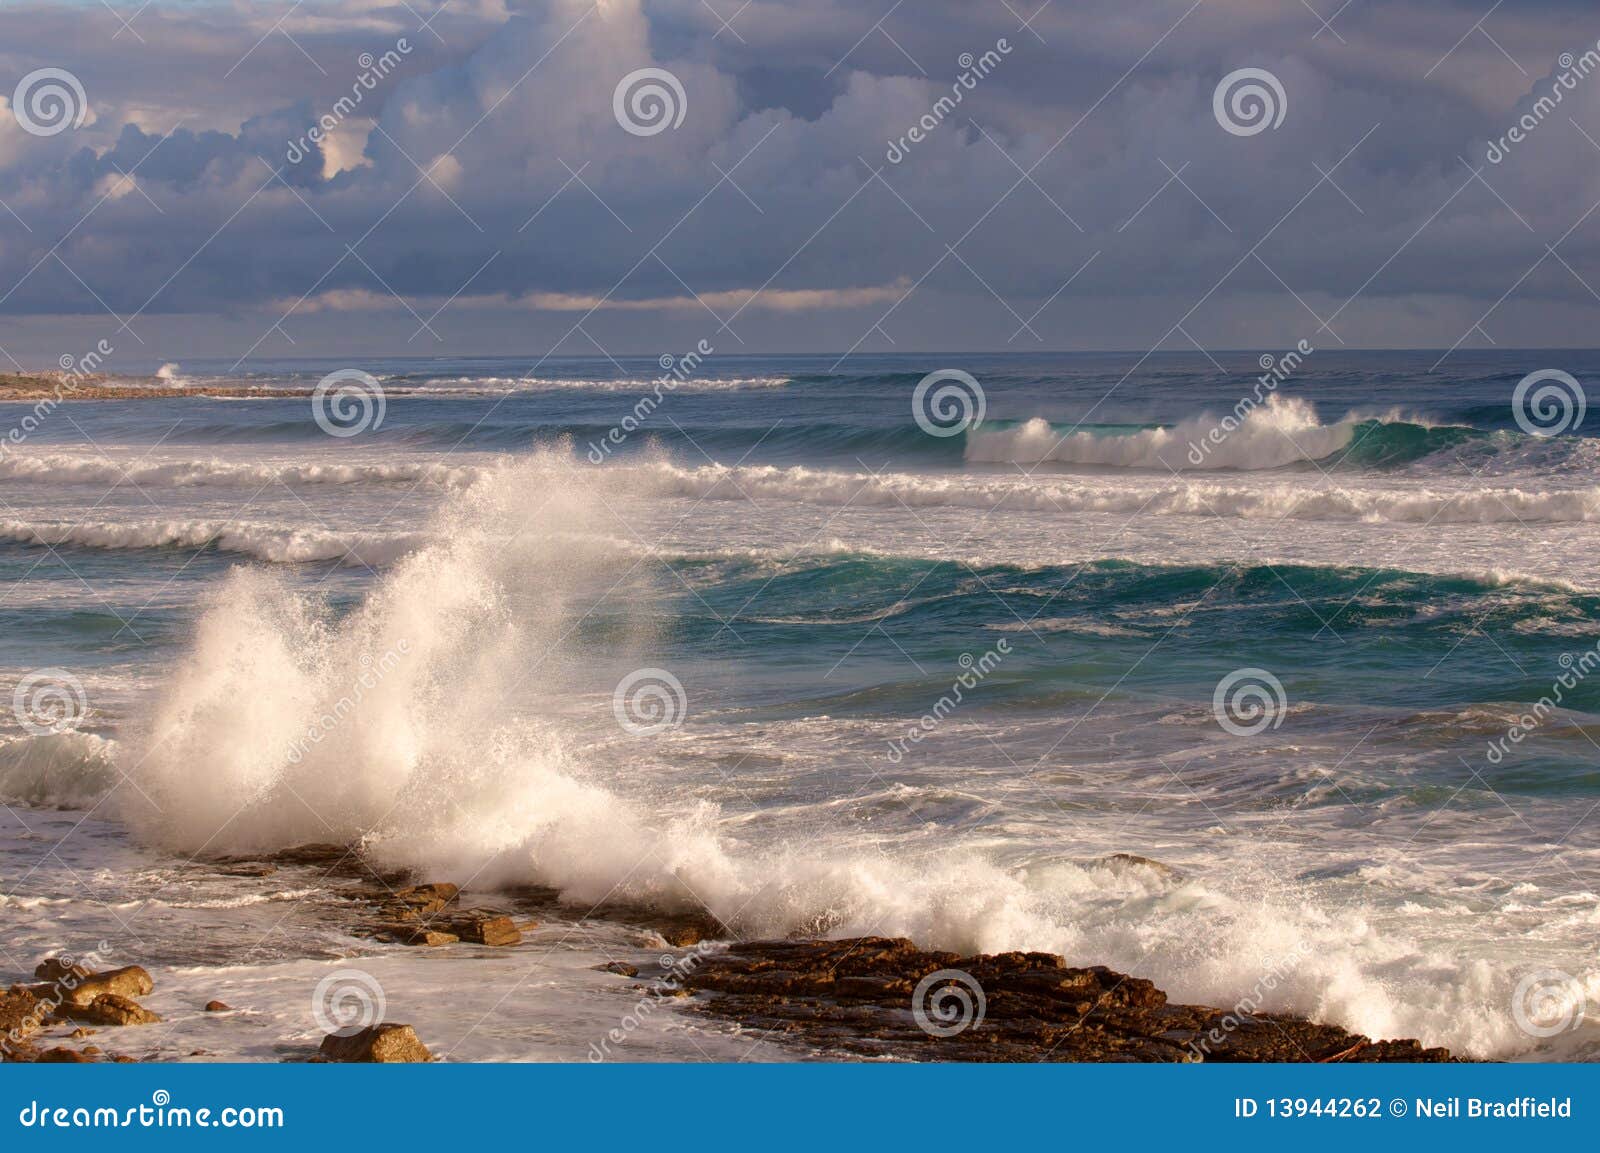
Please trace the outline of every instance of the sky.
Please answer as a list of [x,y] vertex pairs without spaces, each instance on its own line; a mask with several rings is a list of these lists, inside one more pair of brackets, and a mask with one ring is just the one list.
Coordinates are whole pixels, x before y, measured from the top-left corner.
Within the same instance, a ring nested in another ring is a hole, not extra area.
[[0,370],[47,367],[107,342],[113,368],[205,357],[239,364],[294,355],[677,355],[704,342],[723,353],[1106,349],[1444,348],[1594,346],[1600,272],[1600,10],[1567,0],[897,0],[243,0],[134,3],[0,2]]

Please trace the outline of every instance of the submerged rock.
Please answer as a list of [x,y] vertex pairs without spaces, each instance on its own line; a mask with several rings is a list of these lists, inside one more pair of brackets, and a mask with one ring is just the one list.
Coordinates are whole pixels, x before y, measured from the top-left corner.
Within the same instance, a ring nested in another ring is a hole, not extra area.
[[225,1003],[219,1000],[211,1000],[204,1007],[204,1011],[210,1013],[228,1012],[232,1011],[232,1007]]
[[699,995],[703,1010],[760,1029],[794,1035],[816,1045],[860,1054],[940,1061],[1296,1062],[1449,1061],[1449,1052],[1410,1041],[1373,1041],[1336,1027],[1281,1014],[1243,1015],[1209,1007],[1173,1005],[1153,983],[1102,967],[1074,968],[1053,954],[1020,952],[971,956],[921,950],[906,939],[862,938],[856,940],[753,942],[705,957],[681,982]]
[[319,1046],[322,1057],[328,1061],[350,1063],[416,1063],[432,1061],[432,1055],[408,1024],[379,1024],[347,1036],[328,1034]]

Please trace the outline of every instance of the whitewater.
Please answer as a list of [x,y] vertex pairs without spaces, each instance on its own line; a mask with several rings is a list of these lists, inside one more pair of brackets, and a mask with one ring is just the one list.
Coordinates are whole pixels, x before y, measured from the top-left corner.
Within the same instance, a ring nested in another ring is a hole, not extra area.
[[[1126,407],[1084,418],[1114,376],[1098,361],[988,362],[990,420],[955,439],[926,436],[908,408],[919,367],[891,359],[831,375],[804,357],[732,363],[601,467],[583,455],[586,431],[613,425],[648,367],[574,363],[535,377],[504,363],[376,366],[416,397],[392,399],[383,431],[341,443],[318,432],[302,397],[246,402],[164,399],[80,407],[98,449],[49,434],[0,461],[6,673],[64,669],[83,687],[83,715],[59,732],[5,726],[0,797],[15,808],[0,843],[19,948],[30,954],[139,929],[142,949],[175,968],[178,988],[261,1002],[264,1035],[241,1039],[205,1022],[211,1051],[259,1058],[311,1031],[300,1004],[326,964],[359,957],[396,997],[426,1004],[445,960],[349,937],[312,873],[230,881],[196,871],[193,858],[321,842],[356,843],[373,863],[494,895],[530,885],[556,890],[574,915],[533,935],[532,962],[485,961],[520,991],[510,1004],[473,993],[462,1023],[438,1006],[418,1012],[458,1059],[576,1058],[626,1007],[591,967],[660,950],[647,932],[580,914],[606,902],[713,913],[741,936],[885,934],[962,952],[1036,948],[1150,977],[1175,998],[1230,1006],[1278,971],[1268,1006],[1485,1057],[1592,1058],[1592,1027],[1531,1037],[1511,1011],[1529,969],[1558,967],[1600,998],[1589,956],[1600,909],[1600,844],[1578,819],[1600,791],[1591,753],[1600,699],[1586,686],[1504,766],[1483,754],[1600,631],[1600,494],[1591,439],[1527,437],[1501,410],[1515,369],[1488,362],[1445,395],[1419,371],[1406,396],[1392,395],[1406,363],[1329,362],[1327,382],[1251,415],[1196,468],[1188,446],[1232,406],[1211,368],[1175,360]],[[1244,737],[1218,726],[1211,693],[1225,673],[1270,669],[1285,688],[1282,725]],[[928,711],[964,665],[1005,637],[1014,653],[908,757],[891,762],[887,742]],[[614,689],[637,669],[667,669],[683,689],[675,725],[645,736],[619,725]],[[637,1040],[639,1058],[741,1052],[716,1026],[669,1012]],[[302,389],[308,369],[276,365],[252,379]],[[323,727],[359,682],[360,708]]]

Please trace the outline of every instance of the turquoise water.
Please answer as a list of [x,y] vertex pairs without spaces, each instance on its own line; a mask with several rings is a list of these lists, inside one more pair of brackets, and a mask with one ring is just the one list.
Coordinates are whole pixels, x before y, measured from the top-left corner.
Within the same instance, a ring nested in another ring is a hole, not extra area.
[[[618,892],[647,902],[708,904],[742,933],[895,932],[954,949],[1045,948],[1152,977],[1175,995],[1228,1004],[1285,967],[1274,1005],[1486,1055],[1588,1055],[1591,1025],[1540,1035],[1518,1021],[1526,975],[1556,968],[1593,1004],[1600,846],[1585,819],[1600,800],[1600,615],[1600,444],[1583,425],[1536,437],[1517,420],[1513,390],[1539,368],[1596,376],[1600,354],[1557,351],[1438,354],[1316,353],[1195,461],[1196,448],[1254,385],[1255,359],[1078,355],[938,358],[715,357],[628,424],[663,372],[657,361],[397,361],[360,364],[384,390],[383,422],[344,439],[325,432],[306,397],[85,402],[63,407],[0,463],[0,664],[15,683],[44,668],[82,686],[71,725],[47,734],[8,724],[0,791],[17,804],[95,811],[139,854],[364,837],[379,857],[499,884],[539,881],[590,901]],[[926,373],[949,367],[972,374],[983,391],[984,423],[939,436],[918,424],[913,394]],[[340,364],[282,363],[169,369],[168,379],[308,388]],[[388,652],[396,659],[340,723],[308,746],[303,735]],[[618,701],[617,688],[637,670],[660,693]]]

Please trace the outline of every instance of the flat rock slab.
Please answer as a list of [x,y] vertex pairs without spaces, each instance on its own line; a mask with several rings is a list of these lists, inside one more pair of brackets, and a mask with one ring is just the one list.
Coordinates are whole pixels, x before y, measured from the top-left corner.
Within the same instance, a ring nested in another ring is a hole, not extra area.
[[1244,1015],[1210,1007],[1175,1005],[1149,981],[1101,967],[1075,969],[1053,954],[1020,952],[972,956],[920,950],[907,939],[861,938],[852,940],[751,942],[705,957],[682,981],[703,1011],[821,1047],[866,1055],[928,1061],[1057,1062],[1442,1062],[1452,1060],[1447,1050],[1425,1048],[1415,1040],[1374,1041],[1339,1028],[1281,1014]]

